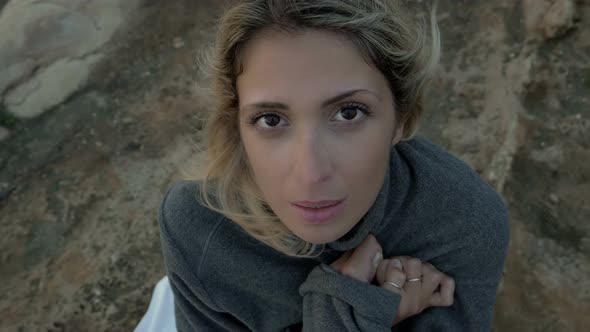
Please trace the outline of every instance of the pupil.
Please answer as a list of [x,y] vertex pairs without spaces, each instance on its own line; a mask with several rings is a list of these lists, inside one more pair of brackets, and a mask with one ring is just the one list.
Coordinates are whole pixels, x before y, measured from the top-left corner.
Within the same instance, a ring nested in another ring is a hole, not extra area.
[[275,115],[269,115],[265,116],[265,123],[269,126],[277,126],[280,121],[279,117]]
[[343,117],[348,120],[350,120],[354,119],[357,113],[357,110],[354,108],[347,108],[342,111]]

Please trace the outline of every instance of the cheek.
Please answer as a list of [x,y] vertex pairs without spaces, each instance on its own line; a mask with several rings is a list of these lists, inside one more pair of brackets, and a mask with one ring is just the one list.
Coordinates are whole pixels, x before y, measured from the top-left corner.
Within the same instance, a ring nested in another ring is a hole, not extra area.
[[242,141],[246,155],[256,181],[262,191],[267,191],[268,187],[279,187],[274,184],[280,177],[281,170],[285,169],[285,158],[281,158],[281,150],[274,147],[264,140],[251,133],[248,133],[242,136]]
[[378,142],[368,147],[364,146],[355,148],[342,156],[340,161],[342,177],[345,181],[350,182],[348,186],[352,189],[360,187],[372,187],[377,183],[388,164],[390,150],[389,145]]
[[392,129],[380,123],[373,122],[372,125],[366,128],[361,132],[348,139],[332,144],[338,152],[333,155],[340,159],[339,164],[349,170],[363,173],[369,170],[381,167],[384,161],[388,159],[391,145]]
[[[322,137],[322,142],[315,143],[322,145],[320,155],[315,157],[321,162],[321,168],[325,171],[329,171],[334,175],[333,179],[337,182],[347,182],[351,185],[359,184],[368,185],[374,184],[373,178],[378,178],[387,164],[391,142],[391,128],[386,121],[373,121],[366,127],[357,131],[325,132],[318,136]],[[242,131],[242,143],[257,183],[262,191],[268,194],[286,185],[295,177],[294,166],[298,162],[295,158],[298,153],[298,140],[290,136],[281,136],[273,138],[262,138],[259,133],[253,132],[249,127]]]

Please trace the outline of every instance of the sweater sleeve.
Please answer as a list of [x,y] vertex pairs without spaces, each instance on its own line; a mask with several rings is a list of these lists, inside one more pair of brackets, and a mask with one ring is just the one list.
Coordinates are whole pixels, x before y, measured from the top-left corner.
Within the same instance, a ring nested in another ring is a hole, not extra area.
[[460,249],[430,261],[433,265],[454,278],[455,282],[454,304],[450,307],[432,307],[427,309],[420,314],[409,318],[395,325],[393,331],[491,331],[492,327],[497,291],[502,275],[509,242],[509,217],[505,205],[498,200],[491,214],[483,213],[478,223],[479,227],[467,238],[462,239],[464,245]]
[[[198,331],[248,331],[241,322],[237,321],[231,314],[225,312],[213,301],[197,276],[194,266],[199,262],[189,263],[185,257],[184,252],[180,249],[171,233],[169,222],[166,217],[166,212],[175,209],[175,199],[170,200],[169,197],[175,189],[171,188],[165,195],[159,210],[160,235],[166,270],[174,297],[174,310],[177,330],[181,332]],[[194,250],[199,250],[196,245]]]
[[169,273],[170,284],[174,295],[175,317],[177,330],[180,332],[199,331],[249,331],[240,322],[236,321],[234,317],[226,313],[212,305],[206,295],[200,293],[196,293],[185,284],[178,275]]
[[401,299],[399,295],[380,287],[365,283],[341,274],[324,264],[320,264],[313,269],[306,280],[299,288],[299,292],[303,298],[303,331],[390,331]]

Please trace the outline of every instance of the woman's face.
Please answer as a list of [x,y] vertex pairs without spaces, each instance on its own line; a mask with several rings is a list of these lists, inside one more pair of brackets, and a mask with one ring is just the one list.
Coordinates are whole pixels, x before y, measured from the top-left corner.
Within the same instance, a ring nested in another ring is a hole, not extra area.
[[[394,137],[395,119],[392,95],[385,78],[378,70],[367,64],[354,45],[335,33],[311,30],[297,35],[274,32],[266,33],[250,42],[244,53],[243,70],[237,81],[239,108],[240,134],[255,180],[268,204],[286,227],[303,240],[318,244],[334,241],[344,235],[356,225],[372,205],[381,187],[388,164],[391,144],[398,141],[400,137]],[[327,204],[333,207],[316,208]]]

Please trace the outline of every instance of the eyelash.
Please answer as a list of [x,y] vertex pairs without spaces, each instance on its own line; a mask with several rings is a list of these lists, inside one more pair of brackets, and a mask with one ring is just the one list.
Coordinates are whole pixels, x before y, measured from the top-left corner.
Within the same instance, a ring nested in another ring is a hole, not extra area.
[[[373,113],[369,110],[367,106],[361,103],[356,102],[353,102],[342,105],[338,111],[339,112],[345,109],[350,108],[355,108],[361,111],[366,117],[370,117]],[[249,118],[248,123],[250,126],[257,127],[256,124],[260,118],[269,115],[274,115],[281,116],[279,113],[266,111],[260,111]],[[263,130],[271,130],[275,128],[260,128]]]

